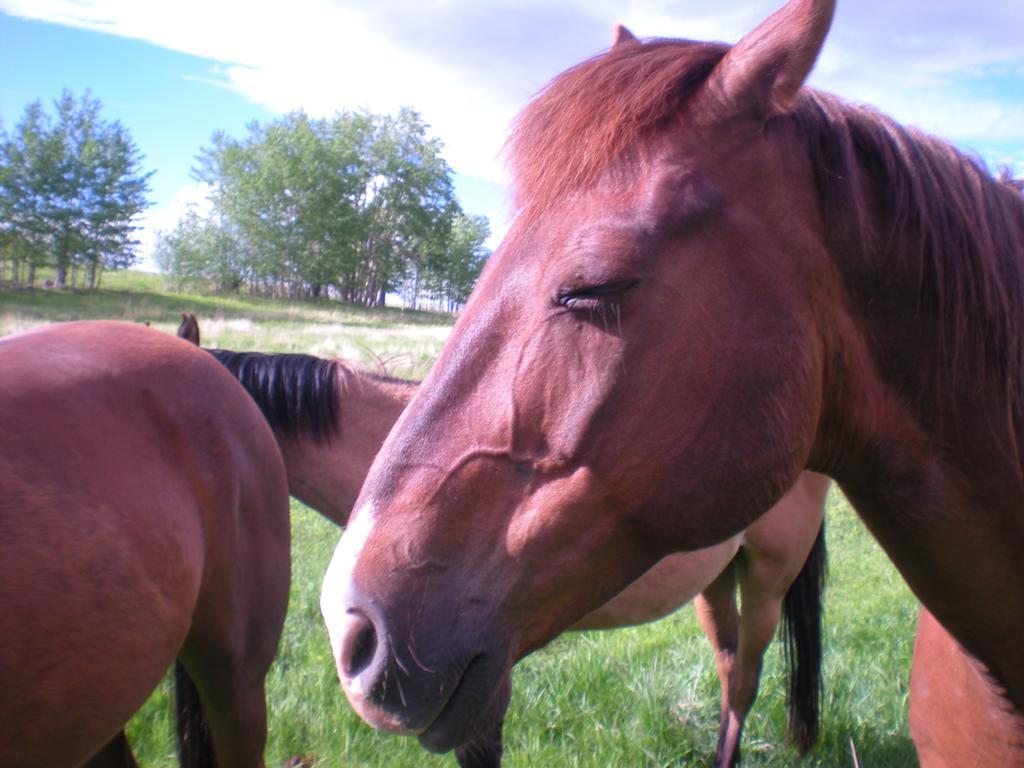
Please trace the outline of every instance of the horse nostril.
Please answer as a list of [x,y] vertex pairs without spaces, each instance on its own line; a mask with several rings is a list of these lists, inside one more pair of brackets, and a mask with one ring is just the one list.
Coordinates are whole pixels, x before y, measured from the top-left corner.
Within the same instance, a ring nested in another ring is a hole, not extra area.
[[376,653],[377,645],[377,633],[373,624],[365,614],[357,610],[350,610],[348,623],[341,649],[340,666],[345,676],[350,679],[355,678],[371,664]]

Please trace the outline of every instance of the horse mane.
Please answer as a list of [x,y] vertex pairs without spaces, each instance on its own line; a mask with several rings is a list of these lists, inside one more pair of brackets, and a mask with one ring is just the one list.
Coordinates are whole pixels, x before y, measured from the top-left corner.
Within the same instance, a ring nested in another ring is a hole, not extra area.
[[[1024,202],[1015,181],[1006,174],[996,180],[981,163],[945,141],[900,124],[869,107],[850,104],[828,94],[807,90],[791,117],[808,152],[823,213],[830,250],[874,278],[862,285],[847,286],[853,291],[890,291],[898,283],[913,291],[900,297],[916,303],[917,313],[936,329],[940,347],[933,376],[953,388],[962,376],[985,376],[1003,386],[1016,431],[1024,418]],[[980,370],[964,355],[979,349],[986,363]]]
[[1009,167],[1002,167],[999,177],[999,182],[1020,193],[1024,193],[1024,177],[1016,178]]
[[[983,344],[989,374],[1005,382],[1009,406],[1020,425],[1024,411],[1024,280],[1021,249],[1024,242],[1024,200],[1011,179],[997,181],[978,163],[943,141],[905,127],[867,107],[847,103],[835,97],[805,88],[792,113],[773,118],[764,130],[793,128],[806,148],[815,177],[830,246],[844,245],[840,253],[865,260],[877,269],[876,275],[893,275],[894,268],[910,272],[920,313],[939,331],[941,376],[956,377],[961,354]],[[565,194],[591,185],[616,162],[633,157],[643,159],[644,144],[670,126],[730,48],[724,44],[672,40],[657,40],[619,45],[560,74],[515,119],[505,151],[511,171],[517,220],[528,223]],[[859,253],[848,254],[851,242]]]
[[238,352],[216,349],[207,349],[210,353],[234,375],[255,401],[273,429],[291,437],[308,434],[318,441],[327,441],[339,431],[338,373],[340,365],[337,361],[301,354],[267,354],[256,352]]

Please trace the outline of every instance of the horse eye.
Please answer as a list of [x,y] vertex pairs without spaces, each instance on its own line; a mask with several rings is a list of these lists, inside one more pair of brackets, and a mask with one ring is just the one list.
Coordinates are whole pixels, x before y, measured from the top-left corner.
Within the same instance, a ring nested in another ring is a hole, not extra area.
[[591,286],[577,287],[560,287],[554,303],[570,310],[598,310],[617,304],[626,292],[638,284],[640,280],[630,279]]

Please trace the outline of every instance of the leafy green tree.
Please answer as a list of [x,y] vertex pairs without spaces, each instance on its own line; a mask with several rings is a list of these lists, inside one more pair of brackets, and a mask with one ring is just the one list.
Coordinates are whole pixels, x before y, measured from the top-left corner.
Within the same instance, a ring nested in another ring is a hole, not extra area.
[[60,147],[51,130],[41,102],[37,101],[28,106],[12,137],[3,134],[0,138],[0,223],[2,227],[2,243],[7,261],[11,264],[13,281],[34,284],[36,268],[46,263],[54,233],[54,226],[49,214],[56,191],[60,152]]
[[4,215],[4,246],[17,271],[26,264],[29,284],[33,283],[36,267],[44,263],[55,268],[57,286],[66,286],[70,272],[81,268],[85,284],[95,287],[103,270],[127,267],[135,262],[137,219],[147,205],[146,194],[151,173],[142,173],[142,157],[127,131],[118,121],[108,122],[100,118],[101,104],[86,92],[79,100],[66,90],[54,104],[56,117],[49,117],[38,100],[27,107],[12,136],[0,135],[0,210]]
[[403,108],[397,116],[379,119],[374,141],[369,149],[373,174],[367,197],[368,227],[366,245],[365,304],[383,305],[386,292],[398,288],[411,274],[418,287],[418,278],[431,256],[444,250],[451,229],[452,219],[460,211],[455,200],[450,168],[441,156],[441,143],[426,136],[426,125],[415,111]]
[[437,261],[447,248],[452,224],[459,210],[454,198],[450,169],[441,156],[441,143],[427,135],[427,127],[413,110],[402,110],[393,117],[362,112],[337,114],[334,118],[317,120],[298,112],[266,125],[252,123],[242,141],[219,132],[200,154],[193,176],[211,186],[213,214],[221,223],[221,230],[235,237],[243,256],[247,283],[252,290],[289,295],[333,295],[352,302],[381,305],[387,292],[419,280],[432,260]]
[[158,232],[154,249],[154,257],[159,268],[170,276],[177,290],[189,288],[227,293],[237,291],[251,276],[246,273],[246,261],[237,238],[225,230],[216,219],[199,215],[194,207],[190,207],[171,232]]
[[472,216],[458,212],[452,222],[451,231],[444,248],[435,253],[425,264],[425,272],[423,280],[427,294],[447,311],[454,311],[465,303],[490,253],[485,244],[490,235],[490,225],[485,216]]
[[215,134],[212,147],[203,151],[193,175],[211,186],[215,213],[224,218],[248,246],[253,286],[288,286],[291,292],[319,294],[325,286],[336,283],[362,232],[362,215],[357,206],[367,173],[361,158],[363,121],[357,119],[335,124],[296,113],[266,126],[250,124],[248,137],[240,142],[221,133]]

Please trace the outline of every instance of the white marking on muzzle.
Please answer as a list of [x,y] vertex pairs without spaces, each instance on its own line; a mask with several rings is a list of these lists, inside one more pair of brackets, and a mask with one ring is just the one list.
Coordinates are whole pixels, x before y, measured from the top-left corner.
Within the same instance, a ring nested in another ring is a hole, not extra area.
[[[336,548],[324,578],[320,602],[321,612],[326,624],[336,665],[340,663],[340,651],[348,619],[347,608],[347,596],[355,567],[367,540],[372,532],[374,521],[374,509],[372,501],[368,501],[353,513]],[[339,676],[342,672],[338,666]]]

